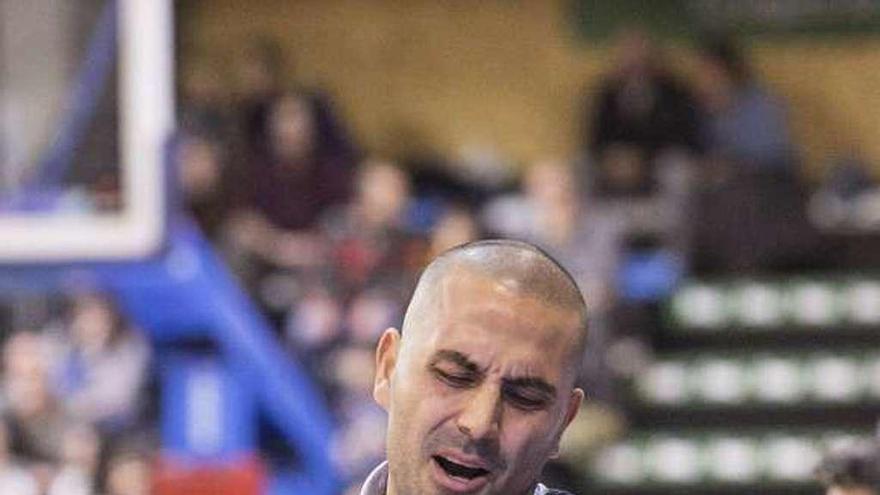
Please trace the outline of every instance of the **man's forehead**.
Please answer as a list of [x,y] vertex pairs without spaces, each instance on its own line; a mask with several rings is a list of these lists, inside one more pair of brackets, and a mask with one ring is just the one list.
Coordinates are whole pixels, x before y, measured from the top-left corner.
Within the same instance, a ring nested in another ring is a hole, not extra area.
[[579,317],[576,311],[560,307],[529,294],[524,294],[504,281],[473,272],[463,272],[455,276],[447,277],[438,283],[434,299],[423,321],[426,328],[420,339],[427,353],[446,347],[461,351],[479,361],[491,360],[501,355],[508,359],[514,359],[531,369],[535,363],[543,362],[551,355],[562,355],[570,349],[572,340],[577,337]]
[[483,312],[489,314],[503,309],[510,315],[527,317],[537,310],[546,313],[559,320],[570,320],[573,327],[578,325],[580,318],[578,311],[572,308],[562,306],[531,292],[522,286],[522,282],[510,277],[491,276],[462,267],[453,269],[437,283],[435,306],[438,317],[461,315],[468,312]]
[[437,281],[440,300],[449,301],[459,298],[471,296],[475,292],[490,294],[495,293],[496,296],[515,296],[518,286],[515,281],[487,275],[462,266],[451,268]]

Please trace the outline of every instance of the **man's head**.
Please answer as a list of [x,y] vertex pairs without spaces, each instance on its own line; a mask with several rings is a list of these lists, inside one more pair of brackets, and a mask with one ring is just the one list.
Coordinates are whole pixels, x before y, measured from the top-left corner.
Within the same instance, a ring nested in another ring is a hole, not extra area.
[[827,490],[825,495],[880,495],[880,447],[873,443],[860,443],[831,453],[822,460],[816,471],[819,480]]
[[377,349],[377,374],[374,385],[374,398],[390,413],[387,446],[389,465],[389,495],[422,495],[455,493],[521,495],[532,489],[545,462],[556,454],[560,437],[579,409],[584,393],[574,385],[586,339],[586,310],[582,296],[570,276],[550,257],[531,245],[513,241],[480,241],[455,248],[435,258],[422,275],[406,313],[402,334],[392,327],[384,333]]

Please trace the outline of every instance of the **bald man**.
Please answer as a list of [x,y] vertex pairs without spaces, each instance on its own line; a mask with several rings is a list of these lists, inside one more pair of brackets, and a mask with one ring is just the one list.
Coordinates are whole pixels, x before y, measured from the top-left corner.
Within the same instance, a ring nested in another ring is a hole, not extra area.
[[388,412],[387,461],[374,470],[362,488],[361,495],[422,495],[445,494],[543,495],[565,493],[547,488],[537,481],[545,463],[557,454],[560,438],[578,412],[584,392],[574,386],[586,340],[586,306],[571,276],[543,251],[529,244],[512,241],[491,240],[462,245],[439,256],[424,270],[405,315],[402,332],[392,327],[385,331],[377,347],[373,397]]

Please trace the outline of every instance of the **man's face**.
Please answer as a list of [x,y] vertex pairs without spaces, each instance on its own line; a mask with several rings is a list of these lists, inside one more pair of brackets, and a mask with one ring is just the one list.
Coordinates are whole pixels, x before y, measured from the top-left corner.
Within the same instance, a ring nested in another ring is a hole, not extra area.
[[374,396],[389,413],[388,454],[390,495],[423,495],[458,493],[520,495],[533,487],[546,460],[555,454],[561,434],[577,412],[584,393],[573,387],[574,376],[572,350],[577,338],[580,314],[511,290],[506,284],[465,270],[447,274],[408,327],[405,342],[394,329],[387,330],[377,352],[378,367]]

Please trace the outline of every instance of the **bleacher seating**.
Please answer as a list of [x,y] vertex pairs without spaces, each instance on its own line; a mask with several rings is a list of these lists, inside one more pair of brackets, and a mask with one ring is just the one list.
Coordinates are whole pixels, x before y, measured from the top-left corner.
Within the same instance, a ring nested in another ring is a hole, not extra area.
[[880,410],[880,281],[865,274],[837,274],[824,277],[813,275],[770,279],[744,278],[693,280],[684,284],[666,304],[654,360],[627,384],[627,410],[633,429],[625,438],[601,451],[590,470],[600,493],[649,495],[655,493],[714,493],[816,494],[813,470],[822,454],[834,446],[871,435]]

